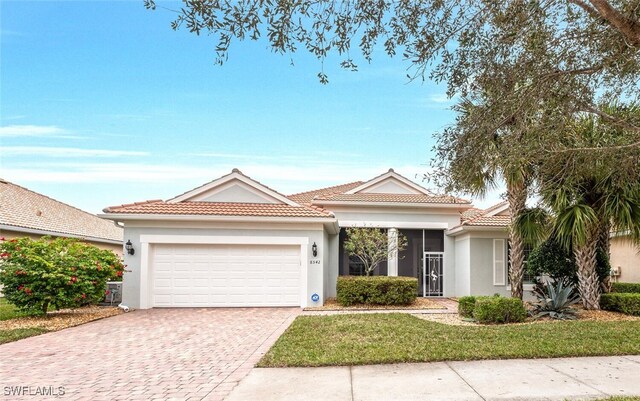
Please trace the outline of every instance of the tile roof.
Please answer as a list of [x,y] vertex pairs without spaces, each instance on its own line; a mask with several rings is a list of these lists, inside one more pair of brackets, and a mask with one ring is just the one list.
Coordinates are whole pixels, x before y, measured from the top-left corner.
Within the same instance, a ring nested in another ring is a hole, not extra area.
[[506,200],[483,210],[475,208],[473,208],[466,211],[461,214],[461,224],[457,227],[464,226],[475,226],[498,227],[507,227],[511,222],[511,215],[498,215],[488,216],[489,213],[508,204]]
[[354,194],[335,194],[324,196],[319,196],[314,199],[313,204],[322,204],[322,200],[329,201],[360,202],[393,203],[408,203],[431,204],[469,204],[470,202],[466,200],[452,196],[446,195],[407,194],[370,193],[358,193]]
[[0,224],[16,227],[17,232],[20,228],[47,231],[64,235],[70,235],[80,237],[89,237],[114,241],[123,241],[123,230],[115,226],[112,221],[102,219],[94,215],[7,181],[0,179]]
[[235,216],[276,217],[318,217],[323,218],[334,217],[331,213],[320,208],[308,206],[293,206],[284,204],[215,202],[197,201],[187,201],[171,203],[159,200],[151,200],[153,201],[142,202],[117,206],[112,206],[104,209],[104,213],[133,214],[176,215],[202,215]]
[[324,196],[336,194],[341,194],[346,192],[363,184],[363,181],[357,181],[349,183],[338,185],[333,186],[305,192],[294,194],[287,196],[287,197],[295,202],[300,203],[311,203],[313,199],[318,196]]

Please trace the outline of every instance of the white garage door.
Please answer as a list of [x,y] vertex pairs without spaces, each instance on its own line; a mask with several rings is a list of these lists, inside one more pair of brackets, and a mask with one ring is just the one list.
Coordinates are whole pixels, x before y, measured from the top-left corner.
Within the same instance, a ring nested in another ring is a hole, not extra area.
[[152,291],[152,305],[158,307],[270,306],[300,306],[300,245],[223,245],[159,244],[153,246],[150,276]]

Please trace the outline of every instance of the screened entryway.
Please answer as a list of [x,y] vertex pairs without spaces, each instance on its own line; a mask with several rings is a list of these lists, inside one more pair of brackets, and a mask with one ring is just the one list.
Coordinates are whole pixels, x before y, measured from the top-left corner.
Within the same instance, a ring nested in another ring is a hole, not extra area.
[[444,241],[444,230],[399,229],[399,233],[403,235],[407,238],[407,248],[403,251],[399,253],[398,264],[398,276],[416,277],[418,280],[418,296],[443,296],[443,263]]
[[[418,296],[443,296],[443,285],[444,277],[443,270],[444,230],[401,229],[397,231],[406,237],[408,247],[397,255],[397,275],[418,278]],[[343,244],[347,237],[346,229],[341,228],[339,238],[339,275],[364,275],[363,266],[357,257],[350,256],[344,249]],[[372,275],[387,275],[390,270],[388,260],[380,263],[373,271]],[[386,229],[381,229],[387,233]]]

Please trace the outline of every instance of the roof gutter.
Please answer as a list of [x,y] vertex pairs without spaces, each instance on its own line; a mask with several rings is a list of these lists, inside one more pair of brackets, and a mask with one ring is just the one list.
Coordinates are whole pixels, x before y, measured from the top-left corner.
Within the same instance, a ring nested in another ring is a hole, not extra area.
[[445,232],[449,236],[456,236],[465,232],[476,231],[503,231],[507,230],[507,226],[475,226],[463,225],[459,225]]

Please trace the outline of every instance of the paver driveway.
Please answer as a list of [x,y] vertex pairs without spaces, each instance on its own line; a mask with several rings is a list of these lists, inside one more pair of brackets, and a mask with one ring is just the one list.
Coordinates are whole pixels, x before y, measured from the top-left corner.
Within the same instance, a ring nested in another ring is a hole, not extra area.
[[[301,310],[294,308],[259,308],[195,309],[156,309],[136,311],[57,332],[29,338],[0,346],[0,401],[20,398],[6,395],[6,386],[64,386],[63,400],[151,400],[155,399],[198,400],[222,400],[251,369]],[[23,399],[35,399],[31,396]]]

